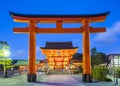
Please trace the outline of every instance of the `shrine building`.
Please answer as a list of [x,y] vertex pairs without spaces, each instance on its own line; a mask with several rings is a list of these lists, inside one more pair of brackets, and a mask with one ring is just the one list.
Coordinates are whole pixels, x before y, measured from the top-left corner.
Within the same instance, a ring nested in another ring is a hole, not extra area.
[[76,52],[77,52],[78,48],[79,47],[73,47],[71,40],[70,42],[46,42],[46,46],[44,47],[40,47],[40,49],[44,55],[45,55],[47,60],[48,66],[49,67],[53,69],[61,69],[65,68],[65,67],[70,65],[70,63],[71,59]]

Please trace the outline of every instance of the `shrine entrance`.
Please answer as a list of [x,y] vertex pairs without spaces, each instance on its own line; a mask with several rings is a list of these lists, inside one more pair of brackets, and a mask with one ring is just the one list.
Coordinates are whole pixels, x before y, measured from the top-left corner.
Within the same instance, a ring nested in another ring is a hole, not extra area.
[[[106,31],[105,27],[95,28],[90,26],[90,23],[95,22],[103,22],[106,18],[106,17],[109,13],[109,12],[97,14],[78,15],[38,15],[26,14],[22,14],[11,12],[10,13],[15,22],[26,22],[30,25],[28,27],[22,28],[14,28],[13,32],[14,31],[16,33],[28,33],[29,35],[29,52],[28,75],[28,82],[32,82],[36,81],[36,49],[36,34],[39,33],[44,33],[48,34],[48,33],[52,34],[56,33],[58,34],[65,33],[82,33],[83,39],[83,78],[83,82],[92,82],[91,70],[91,66],[90,49],[90,33],[106,32],[104,31]],[[40,22],[44,22],[44,23],[48,22],[52,22],[56,23],[56,28],[40,28],[36,27],[36,24]],[[80,23],[83,25],[79,28],[63,28],[62,24],[64,23]]]
[[47,63],[49,68],[51,68],[51,70],[56,69],[66,69],[66,66],[67,68],[70,64],[70,61],[73,55],[77,52],[78,48],[79,47],[73,47],[72,42],[72,41],[68,42],[46,42],[46,43],[45,47],[40,47],[40,49],[43,55],[44,54],[46,57]]

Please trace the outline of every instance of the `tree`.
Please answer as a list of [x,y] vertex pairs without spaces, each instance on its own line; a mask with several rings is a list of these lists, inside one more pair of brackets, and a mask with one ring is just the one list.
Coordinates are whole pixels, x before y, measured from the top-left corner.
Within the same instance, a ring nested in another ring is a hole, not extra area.
[[96,56],[97,54],[97,52],[96,47],[91,49],[91,53],[92,57]]
[[107,59],[107,55],[106,54],[102,52],[98,52],[96,48],[92,48],[91,51],[91,64],[92,66],[101,64],[106,63]]
[[4,77],[7,77],[7,68],[11,68],[12,63],[12,59],[8,56],[10,56],[10,52],[9,48],[10,48],[7,42],[3,41],[0,41],[0,64],[3,65],[4,69]]
[[73,56],[72,60],[75,60],[73,59],[78,60],[82,60],[83,55],[80,53],[75,53]]
[[3,41],[0,41],[0,57],[9,57],[10,56],[10,52],[9,48],[10,48],[7,42]]
[[2,64],[4,69],[4,77],[7,77],[7,69],[12,67],[12,59],[11,58],[1,57],[0,60],[0,64]]
[[102,52],[98,52],[98,54],[101,58],[103,62],[103,63],[107,63],[107,55],[106,54]]

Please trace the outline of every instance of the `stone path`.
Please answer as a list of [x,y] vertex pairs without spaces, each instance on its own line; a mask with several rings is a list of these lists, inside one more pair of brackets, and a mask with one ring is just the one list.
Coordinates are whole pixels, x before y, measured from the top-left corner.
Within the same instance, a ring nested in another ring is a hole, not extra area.
[[86,83],[82,82],[82,75],[44,75],[41,73],[40,72],[37,76],[37,82],[27,82],[27,75],[25,74],[20,75],[16,76],[12,76],[7,78],[0,77],[0,86],[116,86],[120,86],[120,82],[119,80],[119,85],[113,85],[116,83],[114,82],[101,82],[95,81],[92,83]]
[[41,86],[120,86],[118,85],[114,85],[114,82],[99,82],[95,81],[92,83],[86,83],[82,82],[82,76],[80,75],[46,75],[46,77],[41,80],[37,82],[36,81],[36,85],[34,83],[34,86],[38,86],[38,85]]
[[48,75],[47,77],[43,79],[39,82],[36,82],[40,84],[40,86],[87,86],[82,84],[83,83],[79,83],[82,82],[75,79],[70,75]]

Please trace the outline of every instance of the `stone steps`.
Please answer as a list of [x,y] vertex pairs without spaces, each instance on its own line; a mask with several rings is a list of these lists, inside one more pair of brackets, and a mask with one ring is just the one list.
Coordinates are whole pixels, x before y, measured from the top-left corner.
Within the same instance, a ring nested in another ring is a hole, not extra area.
[[71,74],[67,71],[64,71],[59,69],[59,70],[56,69],[54,70],[49,71],[48,75],[49,74],[54,75],[58,74],[59,75],[67,75]]

